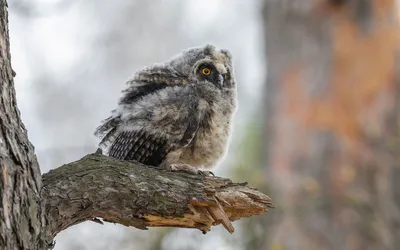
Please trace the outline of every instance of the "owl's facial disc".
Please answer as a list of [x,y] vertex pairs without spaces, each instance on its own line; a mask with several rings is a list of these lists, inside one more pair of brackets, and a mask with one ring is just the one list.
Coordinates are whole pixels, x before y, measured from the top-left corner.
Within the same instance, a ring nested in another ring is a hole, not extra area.
[[224,82],[226,78],[227,72],[224,66],[222,65],[215,64],[211,61],[205,60],[201,62],[200,62],[195,69],[194,73],[197,79],[201,81],[207,81],[215,85],[217,88],[222,89]]

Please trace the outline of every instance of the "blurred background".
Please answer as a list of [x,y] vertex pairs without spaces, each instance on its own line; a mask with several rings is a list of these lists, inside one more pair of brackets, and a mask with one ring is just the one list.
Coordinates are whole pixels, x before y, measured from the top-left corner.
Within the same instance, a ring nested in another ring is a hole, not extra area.
[[57,235],[55,250],[117,249],[182,250],[198,249],[271,250],[321,250],[328,249],[371,250],[400,248],[400,169],[398,158],[400,150],[400,93],[398,49],[399,28],[397,2],[393,0],[359,0],[349,1],[327,0],[134,0],[8,0],[12,65],[17,74],[15,82],[19,107],[31,141],[35,146],[42,173],[95,151],[98,140],[93,135],[94,130],[116,105],[120,92],[136,70],[153,63],[165,61],[183,49],[209,43],[232,51],[238,84],[239,106],[234,122],[234,131],[228,155],[214,173],[239,181],[246,181],[269,195],[277,207],[266,214],[234,222],[237,232],[230,236],[220,225],[205,236],[199,230],[152,228],[148,231],[111,224],[99,225],[89,221],[72,227]]

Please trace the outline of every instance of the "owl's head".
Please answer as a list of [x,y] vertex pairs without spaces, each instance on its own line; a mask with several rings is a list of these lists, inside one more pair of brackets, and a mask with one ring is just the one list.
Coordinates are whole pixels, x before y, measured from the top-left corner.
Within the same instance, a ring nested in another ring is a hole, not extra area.
[[161,64],[156,64],[137,73],[134,78],[135,81],[144,82],[149,82],[161,84],[183,84],[201,82],[205,81],[213,84],[220,89],[234,87],[235,81],[233,72],[232,59],[231,53],[226,50],[220,50],[212,45],[205,45],[207,46],[187,49],[176,55],[166,62]]

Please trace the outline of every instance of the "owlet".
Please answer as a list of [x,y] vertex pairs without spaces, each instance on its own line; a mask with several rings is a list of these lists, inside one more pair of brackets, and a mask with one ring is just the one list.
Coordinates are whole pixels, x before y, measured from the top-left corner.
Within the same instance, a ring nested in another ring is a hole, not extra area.
[[112,111],[111,116],[103,121],[102,125],[97,128],[95,134],[102,139],[99,145],[104,154],[122,160],[134,160],[147,165],[161,167],[174,171],[182,170],[194,173],[204,173],[198,169],[211,169],[225,153],[230,135],[232,116],[236,108],[236,84],[233,72],[231,53],[226,50],[220,50],[210,44],[203,47],[191,48],[183,51],[165,63],[155,65],[141,70],[128,82],[116,109]]

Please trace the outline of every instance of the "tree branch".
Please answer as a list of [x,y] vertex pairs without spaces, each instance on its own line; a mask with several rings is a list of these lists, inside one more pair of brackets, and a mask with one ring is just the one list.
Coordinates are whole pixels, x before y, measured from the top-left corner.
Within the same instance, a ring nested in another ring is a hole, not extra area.
[[116,160],[112,158],[96,154],[91,154],[75,162],[64,165],[43,175],[43,187],[41,193],[45,207],[50,232],[54,236],[61,231],[73,225],[89,220],[102,223],[96,218],[102,218],[106,221],[144,229],[148,227],[160,226],[191,228],[196,228],[204,232],[209,231],[212,225],[217,225],[221,223],[231,232],[234,230],[230,222],[241,218],[266,213],[271,206],[271,201],[268,196],[252,188],[248,187],[246,183],[234,183],[230,180],[218,177],[205,177],[183,173],[166,171],[144,166],[143,164]]

